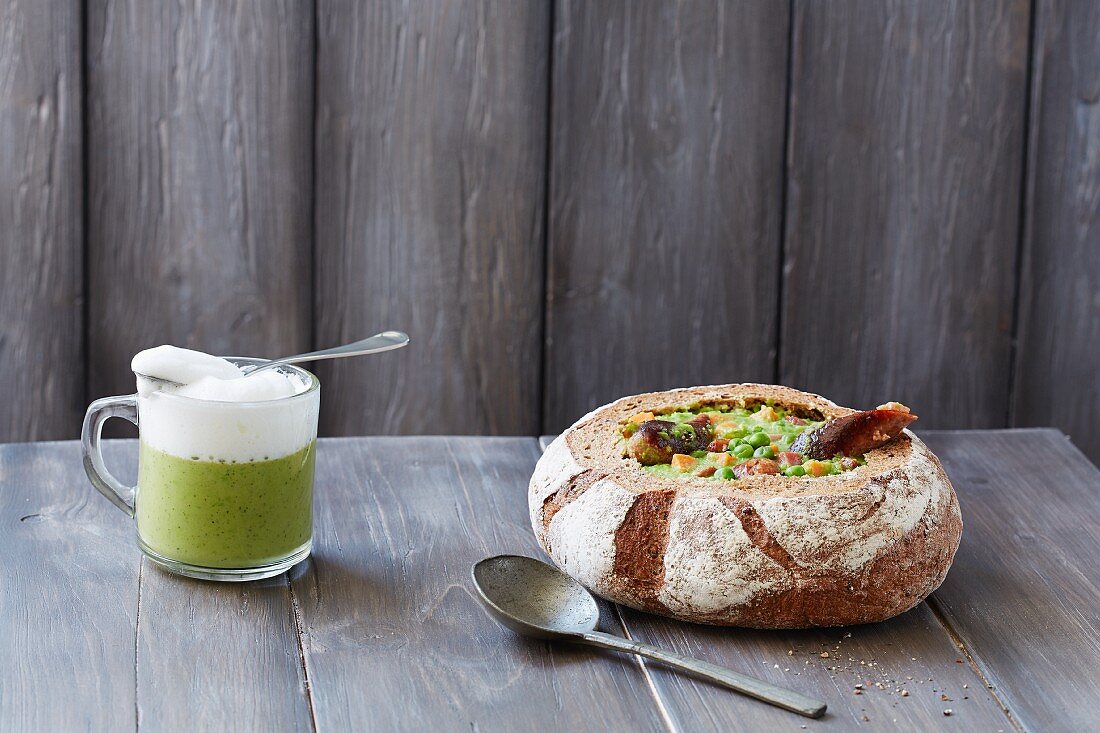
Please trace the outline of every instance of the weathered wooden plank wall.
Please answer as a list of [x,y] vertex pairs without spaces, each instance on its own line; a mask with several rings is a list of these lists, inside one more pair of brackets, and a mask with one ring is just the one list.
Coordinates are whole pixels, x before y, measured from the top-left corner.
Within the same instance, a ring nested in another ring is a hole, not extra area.
[[1027,216],[1024,239],[1013,421],[1018,425],[1055,425],[1063,429],[1094,462],[1100,463],[1100,432],[1094,427],[1100,406],[1100,3],[1065,0],[1036,0],[1032,83]]
[[1096,460],[1100,438],[1085,431],[1100,403],[1100,153],[1100,14],[1089,0],[1009,0],[982,4],[853,0],[768,4],[456,0],[373,5],[341,0],[148,3],[124,0],[3,1],[0,7],[0,368],[8,396],[0,407],[0,441],[74,437],[88,399],[129,389],[128,359],[138,348],[167,341],[215,351],[275,355],[401,327],[415,343],[399,355],[322,366],[325,433],[528,433],[558,430],[583,412],[622,393],[700,382],[779,379],[859,406],[900,398],[916,406],[926,426],[961,427],[1053,424],[1068,430]]
[[908,403],[922,416],[921,427],[998,427],[1006,421],[1023,147],[1028,33],[1028,0],[994,3],[924,1],[890,3],[842,0],[828,3],[796,2],[792,68],[790,150],[779,381],[824,394],[844,404],[869,408],[891,399]]
[[84,403],[84,351],[83,304],[81,108],[80,99],[80,0],[7,0],[0,4],[0,385],[0,441],[47,439],[75,434]]
[[308,349],[311,339],[311,206],[313,58],[312,4],[307,0],[249,0],[227,3],[96,0],[88,3],[86,88],[88,187],[88,369],[92,396],[133,390],[129,361],[134,352],[152,344],[171,343],[223,353],[278,356]]
[[552,108],[546,352],[545,428],[555,431],[598,405],[628,393],[703,383],[772,380],[774,373],[787,48],[788,18],[785,5],[722,2],[638,3],[627,0],[597,3],[561,1],[556,12]]
[[320,0],[318,5],[316,222],[317,248],[316,307],[318,343],[332,345],[394,327],[411,333],[416,347],[382,358],[321,364],[318,373],[326,387],[321,429],[333,434],[384,433],[537,433],[539,371],[549,25],[549,3],[436,2],[362,3],[351,0]]

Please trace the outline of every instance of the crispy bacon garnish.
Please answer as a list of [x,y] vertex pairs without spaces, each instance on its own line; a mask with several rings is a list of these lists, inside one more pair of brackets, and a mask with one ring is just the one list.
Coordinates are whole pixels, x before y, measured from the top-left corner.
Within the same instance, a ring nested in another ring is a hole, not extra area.
[[710,443],[713,438],[713,429],[706,416],[702,415],[690,421],[680,424],[664,420],[649,420],[640,424],[627,443],[627,455],[637,460],[643,465],[653,465],[670,462],[674,454],[688,454],[702,449]]
[[838,455],[859,456],[884,445],[897,437],[903,429],[917,419],[916,415],[897,409],[877,409],[860,412],[831,420],[817,430],[801,434],[791,448],[811,459],[826,460]]

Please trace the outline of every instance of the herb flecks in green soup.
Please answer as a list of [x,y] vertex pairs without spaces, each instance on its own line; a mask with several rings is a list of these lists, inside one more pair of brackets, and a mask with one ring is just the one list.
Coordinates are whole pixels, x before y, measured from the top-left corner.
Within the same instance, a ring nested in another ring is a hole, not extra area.
[[139,535],[146,547],[163,556],[197,566],[220,568],[253,567],[281,560],[302,547],[311,537],[313,480],[315,457],[315,442],[288,456],[266,460],[240,463],[180,458],[140,443],[136,516]]
[[[765,403],[746,407],[712,405],[660,414],[638,413],[620,428],[626,444],[625,453],[639,459],[645,470],[653,475],[671,477],[709,477],[721,480],[729,480],[749,475],[781,475],[794,478],[832,475],[855,469],[866,461],[861,457],[836,456],[825,460],[812,460],[792,448],[799,435],[822,428],[826,421],[813,419],[778,405]],[[630,443],[640,429],[651,434],[658,445],[653,451],[637,439]],[[678,451],[684,446],[692,446],[692,450]]]

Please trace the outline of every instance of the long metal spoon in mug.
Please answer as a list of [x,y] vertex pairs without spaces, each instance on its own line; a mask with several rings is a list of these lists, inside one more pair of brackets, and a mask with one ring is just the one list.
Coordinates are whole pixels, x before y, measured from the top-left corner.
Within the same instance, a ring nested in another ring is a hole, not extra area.
[[817,718],[824,714],[827,706],[824,702],[700,660],[664,651],[655,647],[595,630],[599,617],[599,609],[593,596],[579,583],[556,568],[533,558],[510,555],[501,555],[480,561],[472,567],[473,582],[483,604],[491,615],[502,624],[518,633],[538,638],[567,640],[644,656],[803,716]]
[[[370,337],[343,345],[322,350],[304,353],[272,360],[261,364],[241,367],[245,377],[283,364],[295,363],[380,353],[401,348],[407,345],[410,340],[406,333],[398,331],[385,331]],[[179,382],[137,373],[137,375],[157,383],[170,386],[181,386]]]

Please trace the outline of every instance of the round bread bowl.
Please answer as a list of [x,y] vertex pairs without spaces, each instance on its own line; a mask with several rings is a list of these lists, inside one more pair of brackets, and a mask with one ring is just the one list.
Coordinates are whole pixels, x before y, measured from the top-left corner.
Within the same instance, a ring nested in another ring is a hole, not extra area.
[[908,430],[886,445],[866,454],[866,464],[838,475],[799,478],[759,475],[728,481],[689,476],[666,478],[647,473],[635,459],[624,457],[619,429],[631,416],[646,410],[659,414],[713,404],[749,406],[766,401],[826,420],[855,412],[814,394],[774,385],[738,384],[672,390],[623,398],[589,413],[554,440],[539,460],[529,486],[529,514],[538,543],[561,569],[602,597],[635,608],[694,622],[761,628],[798,628],[879,622],[910,609],[941,585],[960,541],[962,522],[955,493],[936,456]]

